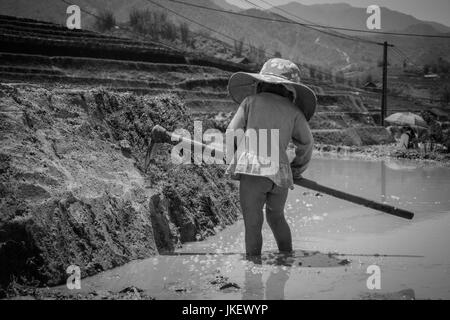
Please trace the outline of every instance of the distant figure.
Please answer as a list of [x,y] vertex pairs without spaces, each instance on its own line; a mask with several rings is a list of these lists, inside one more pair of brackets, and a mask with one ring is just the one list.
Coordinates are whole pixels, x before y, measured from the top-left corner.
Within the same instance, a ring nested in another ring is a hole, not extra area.
[[397,146],[401,149],[408,149],[410,137],[406,129],[405,128],[402,130],[403,132],[400,137],[399,145]]
[[400,138],[399,144],[399,148],[404,149],[408,149],[413,148],[415,147],[415,143],[417,143],[416,138],[416,136],[413,129],[411,127],[407,127],[403,129],[403,132]]
[[408,149],[417,149],[418,147],[418,140],[417,135],[414,129],[410,127],[408,127],[409,141]]

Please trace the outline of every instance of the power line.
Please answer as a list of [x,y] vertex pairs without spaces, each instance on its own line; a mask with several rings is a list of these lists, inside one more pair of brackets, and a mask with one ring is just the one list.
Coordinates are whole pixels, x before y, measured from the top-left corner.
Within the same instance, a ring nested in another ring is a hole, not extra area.
[[[196,21],[181,14],[174,10],[168,8],[156,2],[151,0],[146,0],[149,2],[180,17],[184,19],[200,26],[212,32],[219,34],[228,39],[235,41],[242,41],[232,37],[224,33],[204,25]],[[310,70],[323,75],[328,78],[332,78],[336,76],[331,73],[320,70],[320,68],[316,66],[310,66],[306,64],[302,64],[296,63]],[[94,17],[100,20],[104,20],[105,19],[97,15],[82,8],[80,8],[81,11]],[[157,41],[153,41],[174,50],[182,51],[182,49],[170,46],[164,43]],[[259,49],[267,55],[275,58],[276,54],[264,49]],[[123,27],[118,27],[129,31],[133,31],[127,27],[121,26]],[[66,4],[71,5],[70,3],[65,0],[59,0]],[[253,48],[250,44],[243,43],[246,47]],[[322,31],[321,29],[316,31]],[[176,0],[172,2],[177,2]]]
[[[216,30],[196,21],[179,13],[176,11],[168,8],[162,5],[151,0],[145,0],[151,3],[180,17],[197,25],[212,32],[220,35],[230,40],[238,42],[240,41],[235,38],[228,35],[222,32]],[[243,45],[250,47],[250,45],[248,44],[243,43]],[[268,51],[264,50],[265,53],[269,53]],[[272,55],[276,55],[274,54],[269,54]]]
[[[189,18],[182,15],[175,11],[165,7],[161,5],[150,0],[146,0],[156,5],[177,15],[185,19],[203,27],[211,31],[222,35],[232,40],[237,41],[236,39],[225,34],[203,25]],[[409,99],[409,98],[433,101],[442,101],[440,100],[436,100],[431,98],[415,96],[406,96],[389,93],[387,94],[392,97],[404,98]],[[404,59],[411,61],[412,64],[416,65],[405,53],[398,48],[394,47],[394,51],[393,52],[397,54],[400,58]],[[85,9],[80,7],[81,11],[96,18],[100,20],[105,20],[105,19]],[[333,77],[333,75],[329,73],[324,72],[314,67],[306,66],[308,65],[302,65],[311,70],[313,67],[316,72],[321,73],[327,76]],[[180,49],[172,47],[161,42],[155,41],[160,44],[175,50],[180,50]],[[253,5],[262,8],[248,0],[243,0]],[[72,5],[65,0],[59,0],[65,4]],[[126,30],[133,31],[131,29],[122,26],[122,28]],[[270,5],[271,4],[263,0],[259,0],[266,3]],[[303,18],[297,17],[301,20]],[[268,51],[262,50],[266,53]],[[118,27],[117,25],[114,26]]]
[[[384,44],[373,41],[362,39],[358,37],[353,37],[334,32],[335,33],[332,33],[322,30],[307,26],[302,26],[331,36],[332,36],[358,42],[363,42],[371,44],[382,45]],[[292,14],[285,10],[277,7],[277,9],[287,14],[296,18],[307,22],[311,24],[317,25],[312,22],[302,18],[296,15]],[[324,75],[327,77],[331,77],[331,78],[335,77],[333,75],[329,73],[323,72],[320,70],[315,68],[315,70],[314,71]],[[244,1],[263,10],[265,10],[265,9],[249,0],[242,0]],[[259,1],[264,3],[275,8],[275,6],[269,2],[264,0],[259,0]],[[307,68],[310,69],[311,71],[311,68]]]
[[406,61],[408,61],[413,65],[419,70],[420,69],[421,71],[421,67],[414,62],[411,58],[399,48],[397,47],[395,47],[394,50],[399,54],[404,57]]
[[290,20],[282,20],[265,17],[254,16],[240,12],[236,12],[220,9],[213,8],[201,5],[193,4],[177,0],[168,0],[168,1],[181,4],[188,6],[204,9],[206,10],[220,12],[240,16],[263,20],[272,22],[276,22],[292,24],[300,25],[319,28],[336,30],[356,32],[383,35],[405,36],[418,37],[433,38],[437,38],[450,39],[450,36],[440,35],[415,34],[409,33],[387,32],[366,30],[346,28],[342,27],[328,26],[316,24],[310,24],[302,23]]
[[[391,93],[388,93],[389,96],[393,97],[411,99],[417,99],[431,101],[441,101],[443,100],[432,99],[432,98],[416,96],[409,96],[399,95]],[[239,41],[234,38],[228,36],[213,29],[196,22],[163,6],[160,6],[190,21],[200,25],[212,31],[227,37],[233,40]],[[400,58],[404,58],[410,61],[415,65],[409,57],[398,48],[394,47],[395,51],[394,51]],[[80,7],[80,11],[92,16],[100,20],[105,20],[105,19],[85,9]],[[321,73],[328,76],[333,76],[332,74],[324,72],[314,67],[310,67],[306,65],[304,66],[309,69],[314,68],[315,72]],[[153,41],[160,44],[176,50],[181,50],[157,41]],[[126,27],[122,26],[120,27],[131,32],[132,30]],[[63,0],[59,0],[67,4],[72,5],[64,0]],[[158,5],[152,1],[148,0],[148,1]],[[250,3],[250,1],[244,0]],[[266,2],[261,0],[259,1]],[[316,30],[319,31],[321,30]]]
[[[193,20],[183,16],[177,12],[173,10],[167,8],[151,0],[146,0],[156,5],[166,9],[177,15],[181,16],[186,19],[196,24],[207,28],[207,29],[219,34],[221,34],[237,42],[237,40],[229,36],[219,32],[211,28],[205,26]],[[203,6],[196,5],[174,0],[169,0],[176,3],[181,3],[189,6],[203,8],[209,10],[234,14],[236,13],[224,10],[215,9]],[[329,78],[333,78],[335,75],[322,71],[318,68],[314,67],[315,72],[322,74]],[[381,44],[386,47],[393,47],[393,45],[386,42]],[[274,21],[283,22],[282,20],[263,18],[266,20]],[[299,25],[306,25],[304,24],[296,23],[293,21],[285,20],[289,23],[293,23]],[[301,65],[312,71],[313,68],[306,65]],[[249,15],[244,15],[249,17],[258,18],[262,18]],[[256,5],[250,1],[244,0],[254,5]]]
[[229,36],[228,35],[216,30],[202,24],[177,12],[162,5],[158,3],[151,0],[145,0],[147,1],[174,14],[184,19],[202,27],[212,32],[216,33],[225,37],[228,39],[235,41],[238,41],[234,38]]
[[[383,45],[383,43],[380,43],[368,40],[362,39],[358,37],[352,37],[345,35],[336,32],[332,33],[311,27],[307,26],[303,26],[305,27],[328,35],[358,42],[362,42],[379,45]],[[281,8],[277,8],[277,9],[291,16],[311,24],[317,25],[317,24],[302,18],[287,11]],[[313,70],[326,76],[327,77],[334,77],[333,75],[322,71],[318,69]],[[263,10],[265,10],[264,8],[259,5],[256,4],[249,0],[242,0],[244,1]],[[264,3],[274,8],[275,8],[275,6],[271,3],[267,1],[263,0],[259,0],[259,1]]]
[[[222,32],[216,30],[196,21],[181,14],[176,11],[166,7],[152,0],[145,0],[174,14],[195,24],[210,31],[223,36],[224,37],[233,41],[238,42],[243,41],[232,37]],[[299,64],[302,66],[310,70],[314,69],[314,73],[315,72],[322,74],[327,77],[334,77],[334,75],[330,73],[321,70],[316,66],[311,67],[305,64]],[[264,49],[259,49],[263,51],[266,56],[271,57],[275,57],[278,55],[277,54]],[[244,46],[251,48],[252,46],[249,44],[243,43]]]
[[[331,36],[332,36],[344,39],[358,42],[362,42],[372,44],[382,45],[382,43],[379,43],[375,41],[368,40],[353,36],[345,35],[341,33],[335,32],[329,32],[309,26],[304,25],[302,26]],[[271,3],[267,1],[263,0],[258,0],[290,16],[300,20],[304,21],[309,24],[316,26],[318,26],[318,24],[300,17],[287,11],[282,8],[276,7]],[[248,0],[242,0],[244,1],[260,8],[264,10],[261,6],[257,5],[252,2]]]

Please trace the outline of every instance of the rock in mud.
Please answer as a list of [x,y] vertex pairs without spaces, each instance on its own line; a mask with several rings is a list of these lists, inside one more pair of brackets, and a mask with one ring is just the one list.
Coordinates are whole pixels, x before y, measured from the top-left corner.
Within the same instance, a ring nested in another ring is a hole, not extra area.
[[232,288],[236,289],[240,289],[240,286],[235,283],[230,282],[225,284],[220,287],[220,290],[223,290]]

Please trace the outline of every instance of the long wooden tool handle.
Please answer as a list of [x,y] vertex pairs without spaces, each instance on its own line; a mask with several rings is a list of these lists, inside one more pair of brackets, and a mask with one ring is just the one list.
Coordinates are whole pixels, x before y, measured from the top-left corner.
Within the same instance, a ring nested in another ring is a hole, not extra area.
[[[347,193],[325,186],[321,185],[314,181],[304,178],[300,179],[296,179],[294,183],[299,186],[317,191],[328,195],[370,208],[393,215],[407,219],[411,219],[415,216],[413,213],[405,210],[371,200],[363,198],[362,197]],[[185,138],[181,136],[174,134],[159,126],[155,126],[152,131],[152,135],[154,142],[164,142],[173,143],[176,141],[184,141],[191,143],[198,144],[205,148],[209,148],[205,144]],[[219,150],[217,154],[223,156],[223,155]]]
[[412,219],[415,214],[409,211],[386,204],[381,203],[358,196],[344,192],[325,186],[321,185],[314,181],[304,178],[294,180],[294,183],[299,186],[310,189],[341,199],[367,207],[393,215],[407,219]]

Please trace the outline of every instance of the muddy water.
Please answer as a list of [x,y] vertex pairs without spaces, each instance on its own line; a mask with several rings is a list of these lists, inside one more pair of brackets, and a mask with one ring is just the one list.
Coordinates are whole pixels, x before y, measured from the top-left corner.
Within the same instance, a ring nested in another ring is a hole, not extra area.
[[[132,285],[140,288],[158,299],[343,299],[379,298],[384,299],[401,299],[450,298],[450,168],[420,164],[403,161],[368,161],[319,158],[313,161],[305,176],[318,182],[379,201],[383,201],[416,212],[415,218],[410,221],[374,211],[298,187],[290,192],[286,208],[286,215],[292,230],[295,252],[292,256],[276,255],[276,245],[268,226],[264,225],[264,254],[259,261],[247,261],[243,258],[244,240],[242,220],[205,241],[186,244],[176,253],[133,262],[113,270],[82,280],[82,291],[105,290],[117,291]],[[367,286],[367,269],[371,264],[380,267],[381,289],[369,290]]]

